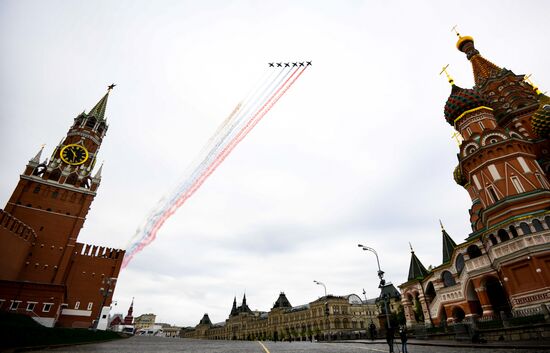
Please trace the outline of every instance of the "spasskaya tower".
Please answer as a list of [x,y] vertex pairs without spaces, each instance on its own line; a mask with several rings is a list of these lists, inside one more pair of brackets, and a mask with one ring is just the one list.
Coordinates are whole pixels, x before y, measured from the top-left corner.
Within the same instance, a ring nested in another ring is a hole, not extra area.
[[[93,173],[99,149],[108,129],[105,113],[110,92],[115,87],[114,83],[95,106],[87,113],[83,112],[75,118],[66,135],[55,148],[49,159],[41,160],[43,147],[27,164],[18,184],[4,209],[0,211],[0,259],[0,309],[27,313],[45,325],[77,326],[88,327],[99,317],[99,329],[104,323],[102,318],[108,310],[114,285],[125,251],[79,243],[77,239],[100,183],[102,166]],[[100,288],[109,287],[110,292],[100,294]]]

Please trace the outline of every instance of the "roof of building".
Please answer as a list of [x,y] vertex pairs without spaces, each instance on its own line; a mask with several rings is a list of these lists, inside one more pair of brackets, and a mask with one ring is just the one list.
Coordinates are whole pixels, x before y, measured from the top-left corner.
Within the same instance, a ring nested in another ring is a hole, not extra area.
[[276,301],[273,306],[273,309],[278,308],[291,308],[292,306],[286,296],[284,292],[281,292],[279,295],[278,299]]
[[445,230],[441,225],[442,230],[443,244],[443,263],[446,263],[450,261],[454,250],[456,248],[456,244],[454,241]]
[[199,325],[212,325],[212,323],[207,313],[206,313],[202,316],[204,317],[200,320]]
[[411,258],[408,277],[408,280],[421,279],[422,279],[429,273],[427,270],[417,257],[414,252],[414,251],[411,250]]
[[383,286],[381,288],[380,297],[376,299],[382,298],[382,297],[386,296],[390,298],[398,298],[402,297],[400,293],[390,281]]
[[306,310],[310,308],[310,305],[308,304],[304,304],[302,305],[301,305],[290,308],[287,309],[286,312],[294,312],[299,311]]

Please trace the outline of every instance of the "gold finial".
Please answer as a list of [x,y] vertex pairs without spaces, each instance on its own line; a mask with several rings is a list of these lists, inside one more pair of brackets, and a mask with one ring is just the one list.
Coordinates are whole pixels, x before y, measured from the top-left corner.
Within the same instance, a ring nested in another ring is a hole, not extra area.
[[524,77],[524,81],[528,83],[532,86],[534,91],[538,94],[542,94],[541,93],[539,89],[533,82],[530,78],[531,78],[532,74],[529,74]]
[[457,25],[454,25],[451,30],[451,32],[455,32],[458,37],[460,37],[460,34],[457,29]]
[[439,219],[439,222],[442,230],[444,230],[444,227],[442,223],[441,219]]
[[409,241],[409,246],[412,253],[414,253],[414,251],[412,246],[410,242]]
[[454,80],[447,71],[449,64],[447,64],[447,65],[443,67],[441,73],[440,71],[440,75],[444,73],[445,73],[446,77],[447,77],[448,81],[451,85],[454,85]]
[[458,146],[460,146],[463,140],[463,138],[461,134],[459,134],[461,133],[457,131],[450,137],[455,139]]
[[117,84],[112,83],[114,84],[112,84],[108,86],[108,91],[111,92],[109,91],[113,90],[116,85]]
[[44,143],[42,144],[41,145],[41,149],[42,149],[47,145]]

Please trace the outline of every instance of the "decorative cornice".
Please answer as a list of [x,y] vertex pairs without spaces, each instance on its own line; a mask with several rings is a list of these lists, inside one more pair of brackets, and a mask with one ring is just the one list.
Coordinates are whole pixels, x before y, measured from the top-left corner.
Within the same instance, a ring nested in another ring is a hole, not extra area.
[[78,131],[72,131],[67,134],[67,137],[72,136],[79,136],[83,137],[88,138],[98,145],[98,147],[101,143],[101,141],[95,137],[87,133]]
[[458,117],[454,120],[454,124],[455,123],[467,114],[483,109],[487,109],[488,110],[493,111],[493,109],[486,106],[482,106],[468,110],[464,112]]
[[89,195],[96,196],[97,194],[96,192],[84,189],[85,188],[78,188],[74,186],[67,184],[61,184],[56,181],[50,180],[45,180],[40,177],[36,176],[30,176],[22,174],[19,178],[26,180],[40,183],[46,185],[56,187],[67,190],[71,191],[75,191],[81,193]]

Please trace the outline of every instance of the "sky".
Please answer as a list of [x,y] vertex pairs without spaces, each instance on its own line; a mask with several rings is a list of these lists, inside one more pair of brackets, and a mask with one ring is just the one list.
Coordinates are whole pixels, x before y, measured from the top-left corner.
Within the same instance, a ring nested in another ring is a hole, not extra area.
[[470,62],[455,47],[457,36],[450,31],[455,24],[463,35],[472,35],[482,56],[521,75],[530,73],[543,92],[550,86],[550,70],[546,62],[550,32],[547,20],[550,4],[546,1],[213,1],[60,1],[0,0],[0,208],[7,202],[28,162],[45,143],[44,157],[49,156],[80,112],[90,110],[113,82],[117,85],[110,95],[106,112],[109,128],[97,158],[104,163],[101,184],[78,241],[123,249],[160,198],[170,193],[221,122],[256,83],[272,61],[313,60],[312,65],[194,195],[165,224],[153,241],[118,275],[113,311],[125,314],[134,296],[134,314],[155,313],[158,321],[181,326],[195,326],[206,312],[214,323],[227,319],[235,295],[239,303],[245,292],[250,309],[268,311],[282,290],[294,306],[311,302],[325,293],[313,280],[322,281],[330,294],[378,296],[375,256],[356,247],[360,243],[376,249],[387,280],[397,285],[406,281],[410,259],[409,242],[425,266],[442,264],[440,219],[457,244],[470,234],[468,210],[471,204],[467,192],[452,180],[458,148],[442,112],[451,87],[439,72],[446,63],[457,85],[468,88],[474,85]]

